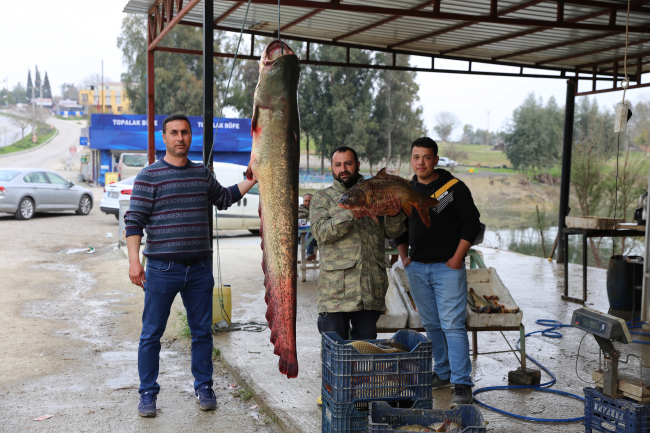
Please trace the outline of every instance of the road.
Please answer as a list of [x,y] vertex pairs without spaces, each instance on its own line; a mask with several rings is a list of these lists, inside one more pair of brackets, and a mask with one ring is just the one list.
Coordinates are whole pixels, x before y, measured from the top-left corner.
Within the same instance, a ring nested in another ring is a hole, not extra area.
[[[29,221],[20,221],[8,214],[0,214],[0,264],[0,291],[4,298],[0,306],[0,402],[0,432],[43,431],[67,432],[128,431],[185,432],[279,432],[278,427],[264,414],[250,408],[255,402],[241,400],[235,381],[216,358],[214,379],[220,407],[214,412],[200,412],[193,396],[193,380],[190,369],[190,340],[178,336],[180,322],[176,312],[184,310],[179,296],[173,307],[167,330],[162,341],[160,384],[162,388],[158,401],[158,417],[145,419],[137,415],[138,392],[137,351],[143,304],[143,291],[128,281],[128,263],[122,251],[116,248],[118,229],[115,217],[100,213],[98,204],[103,192],[101,188],[93,188],[95,207],[88,216],[79,216],[72,212],[39,214]],[[29,166],[56,170],[70,178],[77,173],[60,171],[69,146],[77,142],[81,126],[69,121],[51,119],[47,121],[61,130],[59,137],[37,151],[0,159],[0,166]],[[33,421],[43,415],[54,415],[49,420]],[[96,250],[95,254],[86,254],[83,250],[90,246]]]

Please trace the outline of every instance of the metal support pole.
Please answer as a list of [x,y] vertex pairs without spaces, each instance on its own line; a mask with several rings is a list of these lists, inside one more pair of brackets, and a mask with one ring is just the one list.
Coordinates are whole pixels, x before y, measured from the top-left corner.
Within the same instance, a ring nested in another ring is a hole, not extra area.
[[[203,1],[203,8],[203,92],[204,96],[203,101],[203,163],[212,173],[213,169],[213,157],[211,156],[213,145],[214,96],[213,86],[214,78],[214,71],[213,67],[214,61],[214,41],[213,32],[214,6],[212,1]],[[208,221],[210,245],[213,246],[213,217],[214,207],[208,204]]]
[[[650,254],[649,256],[650,248],[650,224],[646,224],[645,231],[645,238],[644,242],[645,250],[643,265],[642,291],[641,312],[641,321],[650,321]],[[648,186],[650,189],[650,171],[648,177]]]
[[[147,120],[148,142],[148,158],[149,164],[153,164],[155,161],[155,110],[154,96],[155,92],[154,59],[154,51],[148,51],[147,52]],[[148,33],[152,30],[147,25]],[[148,35],[147,41],[151,40]]]
[[521,370],[525,372],[526,370],[526,359],[525,338],[525,328],[523,324],[521,324],[520,327],[520,344],[521,366]]
[[[562,159],[561,182],[560,198],[558,227],[560,239],[562,231],[566,226],[565,222],[565,218],[568,214],[569,204],[571,161],[572,146],[573,138],[574,112],[576,85],[576,81],[572,80],[567,80],[567,87],[565,109],[564,133]],[[558,248],[557,263],[563,263],[565,259],[565,243],[558,241]]]

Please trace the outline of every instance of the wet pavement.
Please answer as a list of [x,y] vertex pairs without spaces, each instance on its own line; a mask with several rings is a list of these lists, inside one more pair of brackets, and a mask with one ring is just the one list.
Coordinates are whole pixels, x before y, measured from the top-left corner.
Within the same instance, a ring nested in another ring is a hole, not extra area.
[[[279,425],[286,431],[307,432],[321,431],[321,410],[316,404],[321,385],[320,338],[316,327],[317,271],[308,271],[307,283],[298,282],[297,348],[300,372],[298,378],[289,380],[278,372],[278,357],[274,355],[269,330],[259,333],[223,332],[215,337],[215,343],[222,351],[224,359],[232,373],[255,393],[257,400],[277,416]],[[568,325],[573,310],[580,307],[576,304],[562,301],[563,285],[562,267],[547,260],[511,252],[478,247],[487,266],[495,268],[524,314],[523,322],[528,332],[545,329],[534,322],[539,319],[557,320]],[[557,376],[557,382],[553,388],[583,396],[583,387],[593,385],[590,372],[598,368],[598,347],[591,335],[583,339],[577,360],[578,347],[585,333],[571,327],[560,330],[564,338],[553,339],[537,335],[526,338],[527,353],[540,361]],[[233,321],[263,321],[266,308],[263,299],[263,274],[260,266],[262,255],[258,245],[252,245],[249,238],[221,242],[221,272],[224,284],[231,284],[233,292]],[[507,411],[538,418],[571,418],[583,416],[584,407],[582,401],[528,390],[483,392],[478,398],[485,403]],[[508,371],[517,369],[519,362],[511,353],[478,356],[472,359],[475,389],[507,384]],[[481,408],[485,420],[489,422],[487,429],[492,432],[584,432],[582,423],[541,424],[521,421]],[[605,287],[606,270],[588,268],[589,285],[587,306],[605,312],[609,309]],[[499,332],[480,332],[478,336],[479,353],[509,349],[508,345]],[[580,296],[582,288],[582,270],[580,266],[570,265],[570,295]],[[631,345],[617,345],[625,358],[629,352],[643,356],[646,363],[650,360],[649,346]],[[451,397],[451,389],[433,390],[434,408],[447,408]],[[638,361],[631,358],[629,368],[622,367],[620,371],[638,375]],[[505,336],[513,347],[519,337],[519,332],[504,332]],[[548,376],[542,372],[542,382],[549,381]],[[380,334],[380,338],[388,338],[391,334]],[[244,260],[251,265],[242,268]],[[584,381],[576,376],[576,358],[578,374]]]

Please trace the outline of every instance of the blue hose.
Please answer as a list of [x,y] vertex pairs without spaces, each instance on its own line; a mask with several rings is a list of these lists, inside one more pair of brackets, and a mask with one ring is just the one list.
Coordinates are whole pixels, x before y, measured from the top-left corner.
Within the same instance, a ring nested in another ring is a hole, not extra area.
[[[516,389],[531,389],[538,392],[544,392],[556,394],[576,399],[584,402],[584,398],[578,395],[562,391],[550,389],[549,388],[555,384],[557,380],[556,376],[547,368],[531,356],[526,353],[526,357],[529,359],[551,377],[551,381],[537,385],[515,385],[486,387],[478,389],[473,392],[475,402],[479,405],[504,415],[528,421],[539,422],[557,423],[570,422],[579,422],[584,420],[584,416],[573,418],[557,419],[539,418],[523,416],[502,410],[486,404],[475,398],[478,394],[489,391]],[[536,324],[547,327],[546,329],[535,331],[525,334],[525,338],[531,335],[540,333],[544,336],[551,338],[561,338],[564,336],[557,330],[561,328],[571,327],[571,325],[567,325],[555,320],[541,319],[535,322]],[[630,331],[630,333],[650,336],[650,334]],[[650,344],[648,342],[633,340],[634,343],[645,344]],[[519,339],[516,345],[517,349],[521,348]]]

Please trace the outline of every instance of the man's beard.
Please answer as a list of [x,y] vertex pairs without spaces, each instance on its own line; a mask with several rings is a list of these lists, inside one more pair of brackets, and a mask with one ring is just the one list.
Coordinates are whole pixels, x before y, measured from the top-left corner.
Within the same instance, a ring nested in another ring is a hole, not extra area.
[[[333,175],[334,179],[343,183],[346,188],[348,189],[355,185],[358,181],[359,177],[359,174],[358,169],[355,169],[354,172],[350,173],[349,171],[343,171],[341,172],[337,175]],[[344,174],[350,174],[350,175],[346,180],[342,180],[340,176]]]
[[189,151],[189,148],[183,152],[178,152],[176,151],[174,146],[172,146],[167,148],[167,152],[172,156],[176,158],[181,157],[183,157],[187,155]]

